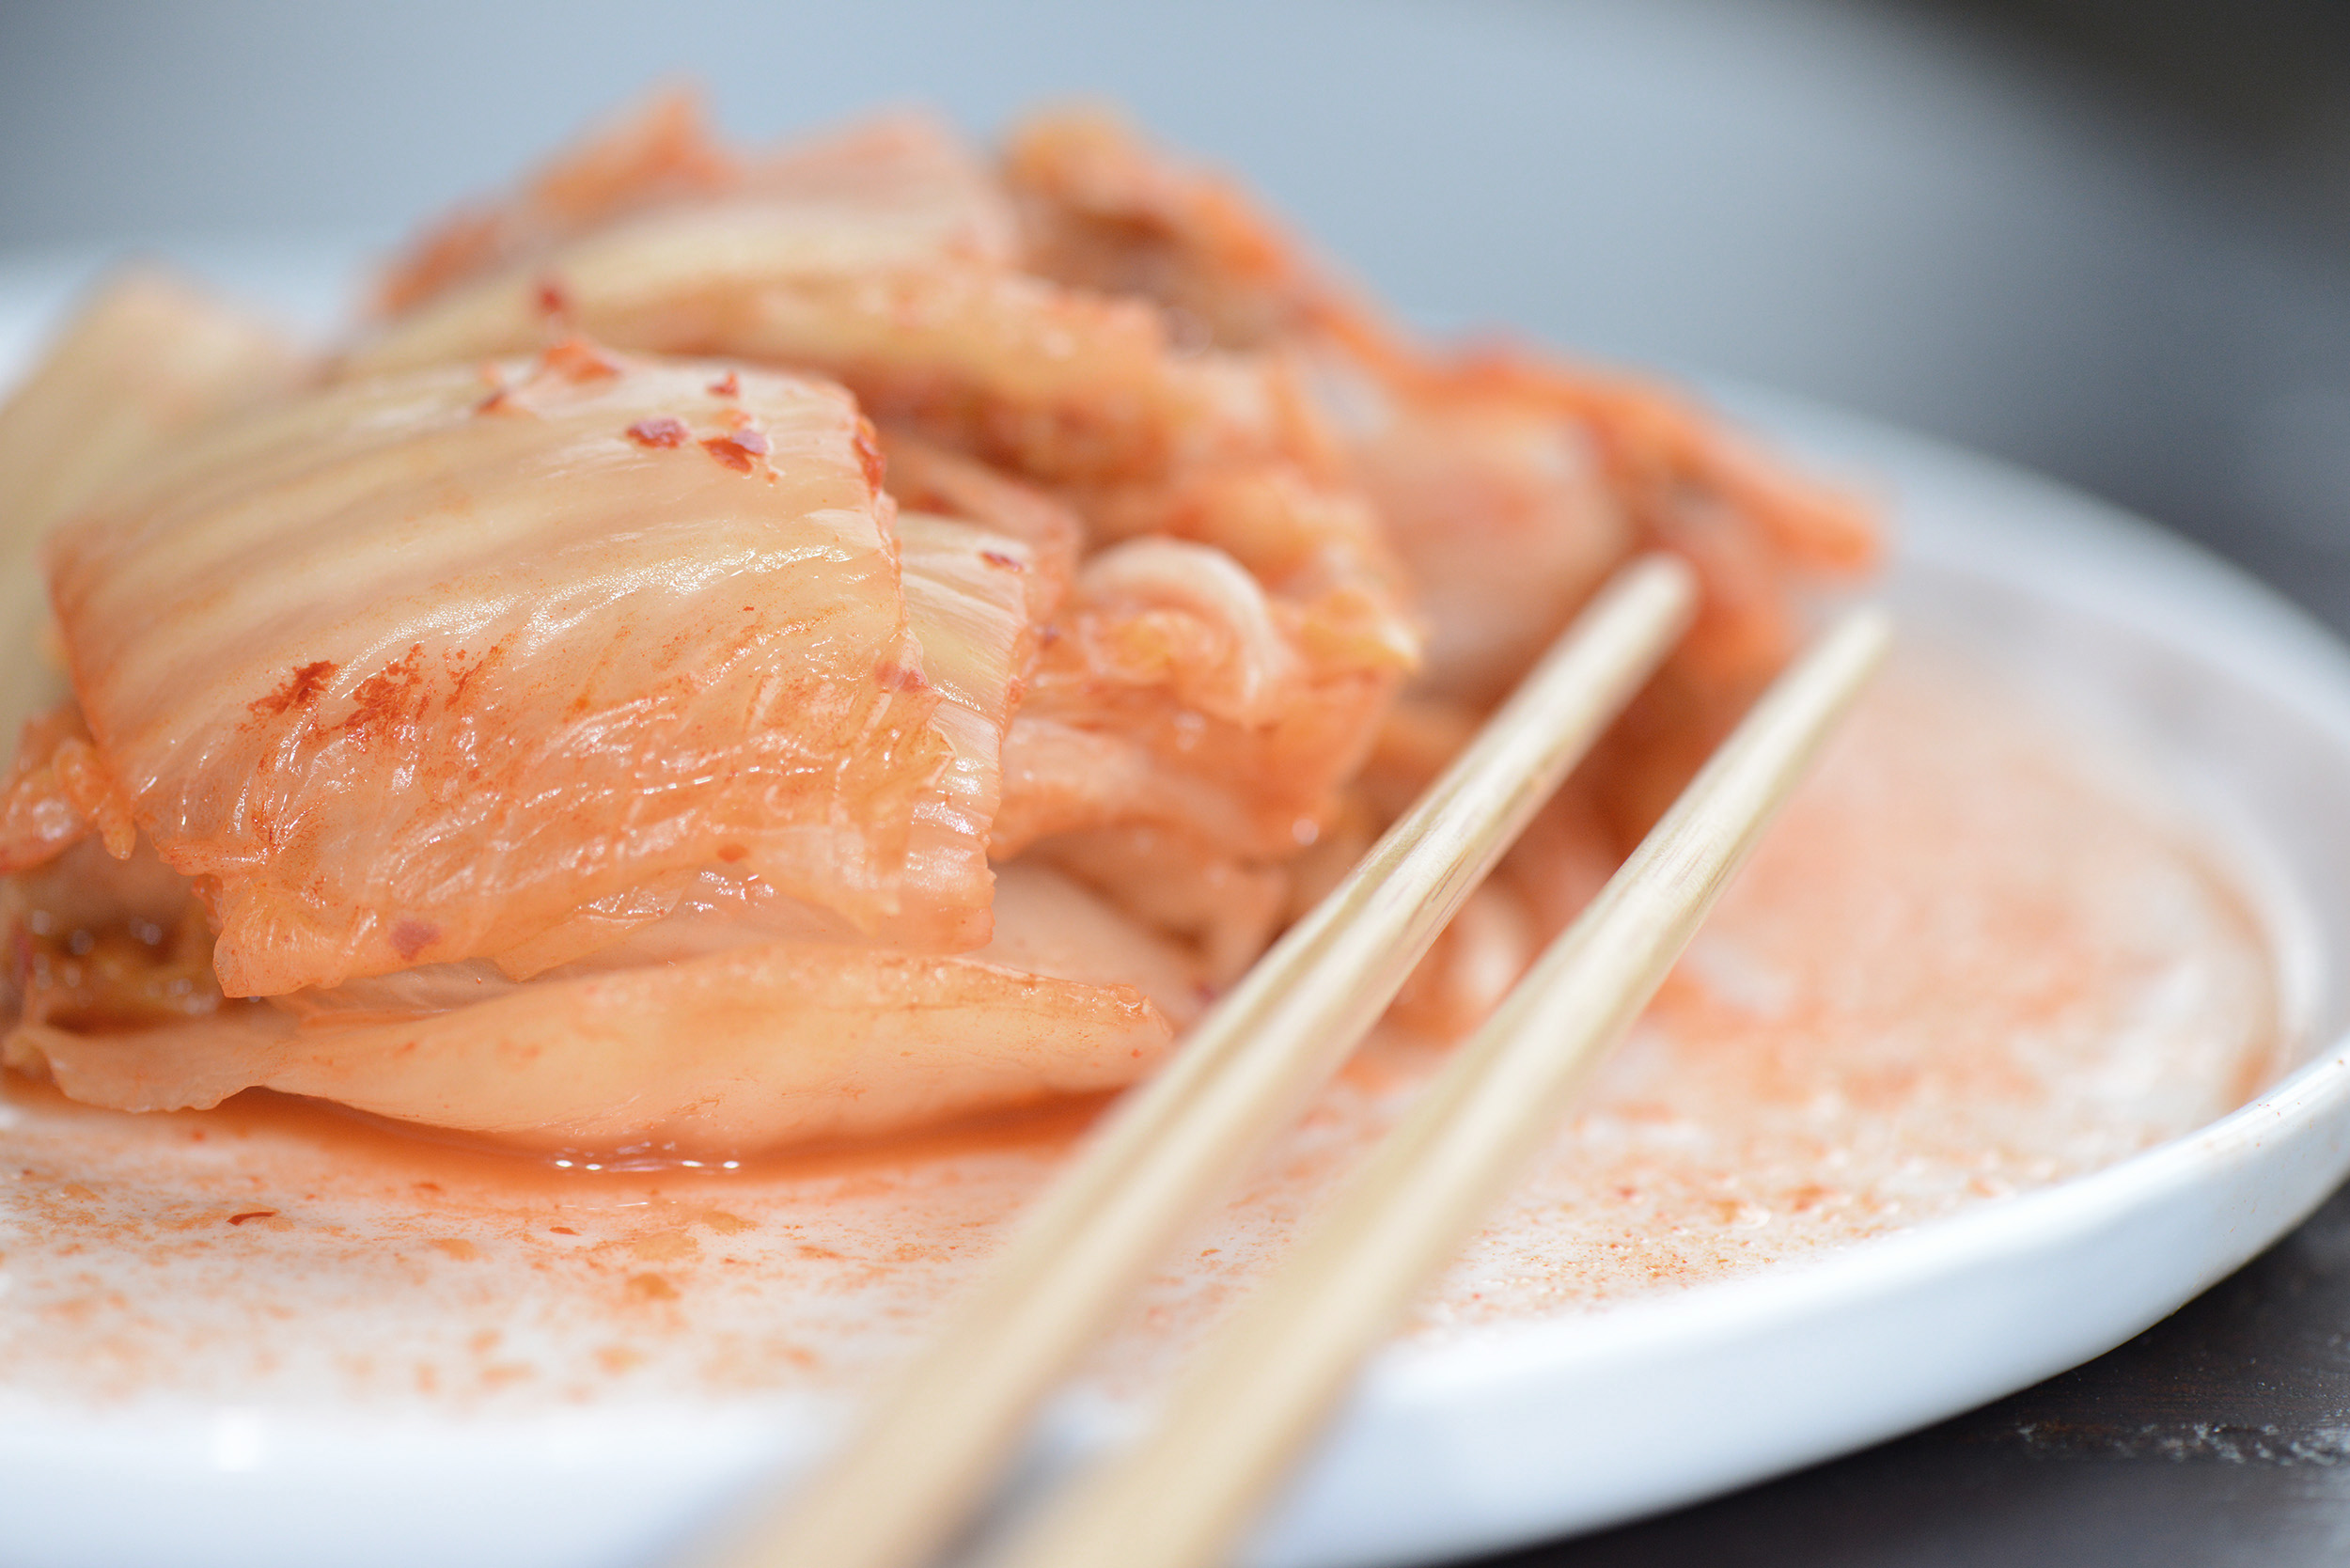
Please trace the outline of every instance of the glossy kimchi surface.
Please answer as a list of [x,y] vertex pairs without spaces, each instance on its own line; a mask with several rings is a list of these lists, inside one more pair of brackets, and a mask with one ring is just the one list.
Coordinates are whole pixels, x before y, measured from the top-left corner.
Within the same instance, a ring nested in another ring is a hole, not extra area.
[[[673,96],[598,131],[502,198],[459,212],[387,270],[373,315],[308,362],[216,301],[141,276],[102,290],[0,418],[0,544],[40,552],[60,681],[30,715],[0,800],[14,1009],[7,1062],[86,1103],[141,1111],[207,1105],[258,1085],[532,1147],[713,1153],[888,1129],[1130,1081],[1400,813],[1608,573],[1641,549],[1671,549],[1697,566],[1704,600],[1691,637],[1409,980],[1395,1022],[1438,1041],[1476,1022],[1790,651],[1806,594],[1869,563],[1870,520],[1668,392],[1508,348],[1432,349],[1392,326],[1232,184],[1092,114],[1039,118],[992,155],[921,118],[885,118],[771,150],[726,147]],[[170,371],[171,398],[136,401],[149,362]]]

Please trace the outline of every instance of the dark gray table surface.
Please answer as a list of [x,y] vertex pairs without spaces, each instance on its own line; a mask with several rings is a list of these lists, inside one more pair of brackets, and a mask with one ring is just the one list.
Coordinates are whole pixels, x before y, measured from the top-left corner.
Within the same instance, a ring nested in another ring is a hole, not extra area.
[[2350,1189],[2345,1189],[2280,1244],[2173,1315],[2097,1361],[1906,1438],[1689,1509],[1577,1540],[1484,1560],[1483,1568],[2000,1568],[2237,1565],[2286,1568],[2350,1562]]

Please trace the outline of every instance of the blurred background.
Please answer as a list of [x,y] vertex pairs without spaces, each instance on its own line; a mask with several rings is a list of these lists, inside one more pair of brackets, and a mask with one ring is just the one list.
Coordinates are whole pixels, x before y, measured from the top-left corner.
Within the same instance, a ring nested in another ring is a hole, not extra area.
[[0,1],[0,355],[17,354],[94,265],[132,248],[169,253],[315,325],[349,300],[359,262],[453,200],[511,180],[569,132],[665,75],[698,79],[732,132],[764,138],[889,102],[927,102],[982,134],[1041,97],[1113,96],[1162,134],[1244,171],[1321,243],[1414,320],[1442,330],[1504,324],[1582,353],[1780,386],[1982,447],[2076,483],[2214,543],[2350,628],[2350,8],[2326,0],[1476,0],[1433,3],[931,6],[908,0],[657,8],[638,0],[163,3]]

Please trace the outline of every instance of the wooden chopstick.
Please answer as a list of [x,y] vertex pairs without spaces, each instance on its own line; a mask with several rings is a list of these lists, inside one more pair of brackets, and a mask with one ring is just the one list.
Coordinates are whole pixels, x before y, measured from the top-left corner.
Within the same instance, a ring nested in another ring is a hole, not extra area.
[[1027,1215],[993,1265],[838,1455],[716,1560],[735,1568],[913,1568],[949,1539],[1010,1459],[1035,1411],[1179,1235],[1344,1059],[1456,910],[1688,624],[1696,594],[1686,565],[1661,555],[1633,563],[1606,588],[1410,813],[1199,1022],[1158,1074],[1121,1099]]
[[1010,1568],[1196,1568],[1223,1560],[1344,1390],[1357,1363],[1390,1333],[1421,1286],[1453,1258],[1562,1119],[1584,1074],[1637,1014],[1886,650],[1889,630],[1882,614],[1863,611],[1847,619],[1772,688],[1601,893],[1434,1081],[1300,1250],[1210,1345],[1148,1436],[1052,1504],[998,1561]]

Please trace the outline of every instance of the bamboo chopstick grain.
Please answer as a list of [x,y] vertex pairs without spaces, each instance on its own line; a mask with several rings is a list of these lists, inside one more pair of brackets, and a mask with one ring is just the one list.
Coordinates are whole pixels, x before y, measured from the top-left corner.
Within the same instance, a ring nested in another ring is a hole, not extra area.
[[1164,1250],[1338,1065],[1386,1006],[1438,932],[1686,626],[1694,603],[1693,576],[1677,559],[1651,556],[1624,570],[1606,588],[1419,803],[1382,839],[1353,874],[1286,934],[1195,1028],[1158,1074],[1122,1099],[1026,1217],[997,1260],[837,1457],[716,1560],[732,1568],[914,1568],[948,1541],[1012,1454],[1038,1405],[1102,1331]]
[[1198,1568],[1222,1560],[1344,1390],[1357,1363],[1390,1332],[1418,1289],[1457,1252],[1563,1117],[1584,1074],[1637,1014],[1882,655],[1889,634],[1881,613],[1852,616],[1771,689],[1601,893],[1433,1082],[1304,1246],[1209,1346],[1147,1438],[1079,1482],[996,1560],[1009,1568]]

